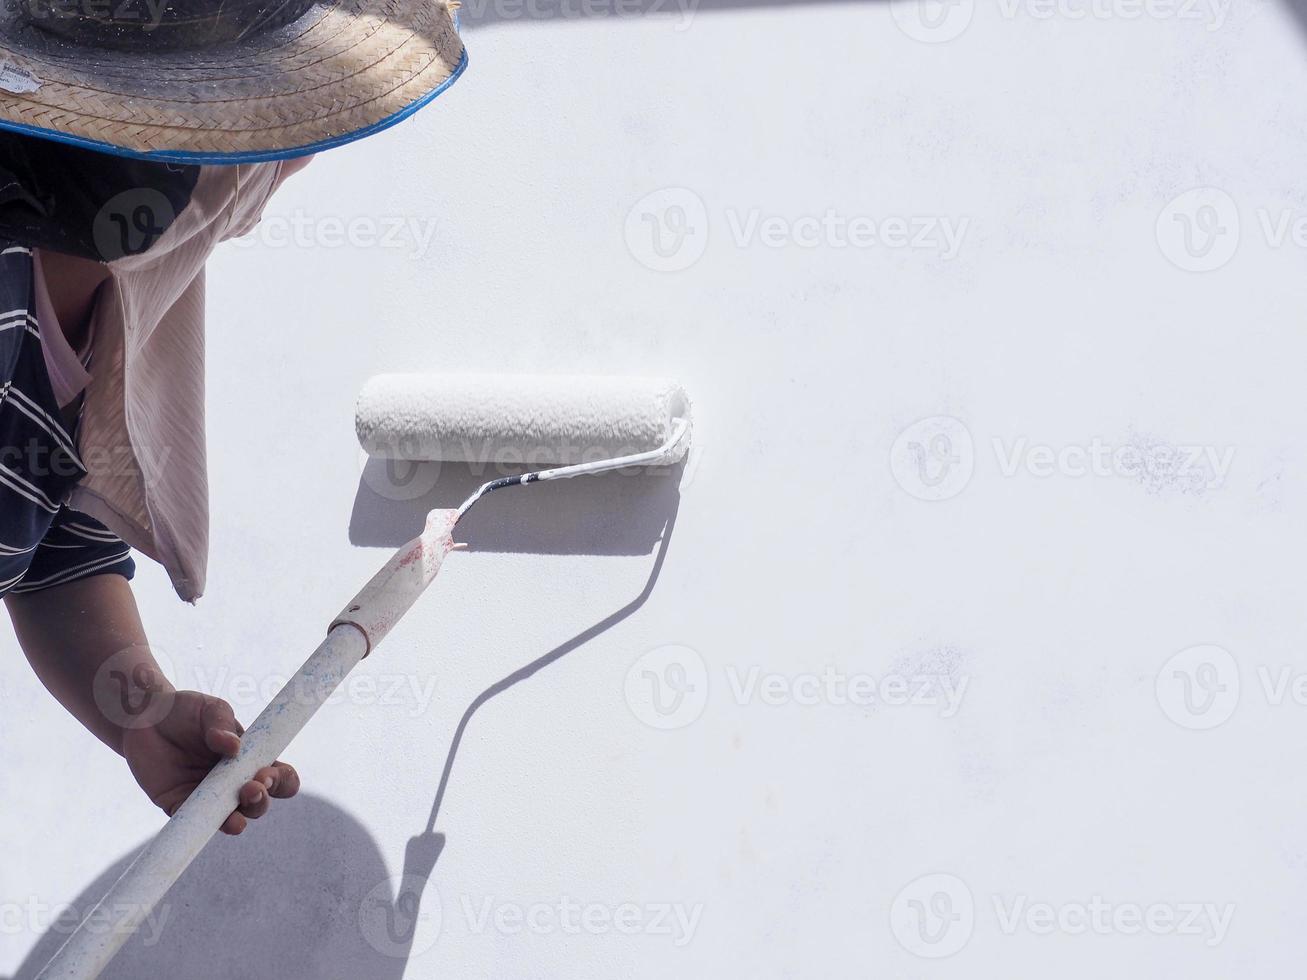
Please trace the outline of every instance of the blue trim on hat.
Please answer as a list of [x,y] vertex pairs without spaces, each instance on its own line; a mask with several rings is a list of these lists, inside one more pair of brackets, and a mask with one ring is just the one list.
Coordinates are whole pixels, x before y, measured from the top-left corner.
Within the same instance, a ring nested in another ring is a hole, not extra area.
[[396,112],[369,126],[339,136],[327,138],[308,145],[281,150],[218,153],[164,150],[142,152],[45,128],[15,123],[0,118],[0,130],[7,130],[52,140],[117,156],[151,161],[190,164],[228,165],[285,160],[312,154],[349,143],[384,130],[405,119],[439,96],[461,76],[469,61],[466,49],[452,74],[432,91]]

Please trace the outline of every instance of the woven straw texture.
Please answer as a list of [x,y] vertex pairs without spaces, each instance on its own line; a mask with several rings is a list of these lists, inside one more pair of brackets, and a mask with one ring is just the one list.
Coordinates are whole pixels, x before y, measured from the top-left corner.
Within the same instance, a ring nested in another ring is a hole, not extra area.
[[455,73],[464,55],[450,6],[442,0],[343,0],[334,6],[317,6],[290,25],[241,42],[201,50],[146,53],[93,48],[64,41],[8,13],[0,15],[0,88],[35,88],[18,94],[0,90],[0,120],[106,144],[136,153],[242,154],[288,150],[341,139],[374,126],[427,97]]

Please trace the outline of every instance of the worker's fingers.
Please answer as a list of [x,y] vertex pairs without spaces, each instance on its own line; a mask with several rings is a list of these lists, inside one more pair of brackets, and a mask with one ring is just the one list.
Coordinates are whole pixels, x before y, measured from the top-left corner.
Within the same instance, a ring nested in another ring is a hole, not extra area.
[[235,717],[234,712],[230,705],[222,699],[206,696],[201,713],[201,719],[206,747],[217,754],[228,757],[236,755],[240,747],[240,736],[244,730]]
[[299,778],[294,768],[284,763],[278,762],[258,770],[253,779],[242,787],[238,795],[238,813],[249,819],[258,819],[267,813],[272,799],[293,797],[299,790]]
[[296,795],[300,787],[300,781],[296,770],[287,763],[277,761],[271,766],[263,768],[255,775],[255,779],[262,782],[267,789],[270,796],[283,799],[290,798]]
[[247,821],[245,817],[238,812],[233,812],[226,820],[220,828],[223,833],[232,836],[236,836],[242,833],[245,829],[247,825]]
[[238,795],[238,812],[249,819],[258,819],[267,812],[271,800],[264,782],[253,780],[243,785]]

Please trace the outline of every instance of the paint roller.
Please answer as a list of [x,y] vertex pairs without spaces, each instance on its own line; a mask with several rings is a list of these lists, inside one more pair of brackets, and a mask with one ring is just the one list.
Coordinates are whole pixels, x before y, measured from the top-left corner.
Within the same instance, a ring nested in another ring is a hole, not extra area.
[[487,493],[505,488],[636,467],[674,465],[687,455],[691,436],[690,403],[682,387],[668,379],[632,377],[387,374],[372,378],[363,388],[356,407],[356,431],[361,446],[374,458],[510,466],[557,466],[493,479],[483,484],[456,510],[432,510],[420,535],[401,548],[330,623],[326,638],[247,730],[237,756],[218,763],[37,976],[37,980],[94,980],[236,808],[239,788],[278,757],[359,662],[376,647],[433,580],[451,549],[458,520]]

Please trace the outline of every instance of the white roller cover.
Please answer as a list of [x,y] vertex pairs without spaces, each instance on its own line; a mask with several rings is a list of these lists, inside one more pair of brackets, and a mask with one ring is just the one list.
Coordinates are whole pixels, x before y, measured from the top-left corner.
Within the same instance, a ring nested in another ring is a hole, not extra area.
[[[676,418],[689,421],[690,405],[684,390],[672,380],[640,377],[436,374],[388,374],[370,378],[361,392],[356,409],[356,430],[361,446],[372,456],[391,459],[537,465],[580,463],[655,450],[670,439]],[[674,464],[680,455],[664,460]]]

